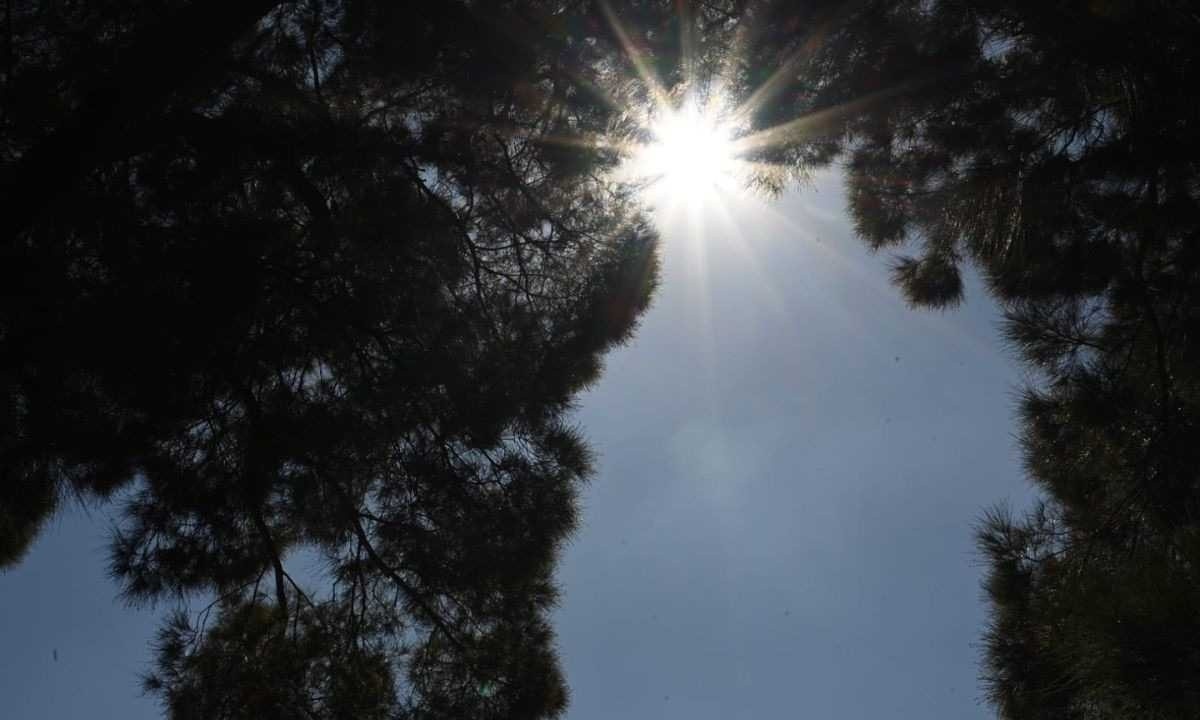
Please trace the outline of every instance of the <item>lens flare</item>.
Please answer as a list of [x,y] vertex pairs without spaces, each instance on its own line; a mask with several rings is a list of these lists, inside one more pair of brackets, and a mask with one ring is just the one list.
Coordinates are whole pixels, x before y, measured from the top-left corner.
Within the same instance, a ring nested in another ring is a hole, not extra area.
[[739,184],[740,168],[732,126],[722,121],[717,113],[709,112],[693,103],[688,103],[678,109],[663,111],[650,124],[651,141],[639,149],[633,161],[633,173],[647,182],[648,191],[671,200],[700,201],[717,191],[736,189]]

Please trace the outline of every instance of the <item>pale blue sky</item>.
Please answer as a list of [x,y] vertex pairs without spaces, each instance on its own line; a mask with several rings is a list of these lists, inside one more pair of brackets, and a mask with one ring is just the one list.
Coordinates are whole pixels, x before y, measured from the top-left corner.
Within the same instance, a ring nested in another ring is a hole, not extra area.
[[[984,618],[970,527],[985,506],[1004,499],[1019,505],[1027,499],[1013,440],[1014,391],[1021,374],[997,344],[996,310],[973,285],[965,308],[944,313],[910,311],[887,281],[886,257],[871,257],[853,238],[844,214],[840,178],[828,173],[809,188],[786,195],[765,208],[758,201],[733,200],[723,212],[709,203],[694,221],[664,220],[664,284],[633,343],[611,355],[602,381],[582,398],[578,418],[600,455],[600,471],[585,495],[584,525],[567,550],[559,573],[566,594],[557,618],[560,644],[573,693],[572,720],[801,718],[845,720],[891,718],[971,719],[994,715],[979,699],[976,641]],[[89,518],[77,510],[55,520],[20,567],[0,577],[0,691],[7,719],[156,718],[158,709],[136,687],[157,620],[152,612],[123,609],[103,573],[106,513],[95,509]]]

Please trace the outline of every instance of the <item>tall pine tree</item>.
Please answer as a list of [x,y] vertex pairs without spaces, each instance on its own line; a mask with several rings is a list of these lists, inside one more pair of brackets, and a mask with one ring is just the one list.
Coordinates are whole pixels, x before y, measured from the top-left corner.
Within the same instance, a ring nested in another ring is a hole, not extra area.
[[761,93],[772,97],[757,108],[755,146],[764,161],[844,155],[850,203],[858,232],[872,248],[899,250],[893,276],[913,304],[936,308],[954,305],[963,297],[962,264],[973,264],[1004,308],[1011,345],[1037,374],[1021,405],[1021,436],[1029,475],[1042,492],[1043,501],[1025,516],[999,510],[986,516],[979,533],[992,619],[986,634],[984,677],[991,698],[1005,718],[1186,718],[1200,714],[1200,455],[1200,107],[1200,17],[1187,2],[1021,2],[1006,0],[868,2],[769,4],[760,8],[761,31],[747,65],[785,67]]
[[[201,615],[178,615],[162,629],[149,686],[177,718],[544,717],[560,714],[567,700],[546,615],[556,596],[552,575],[557,548],[574,524],[578,486],[589,474],[589,451],[565,416],[574,394],[596,378],[603,353],[628,337],[656,282],[655,237],[624,188],[607,178],[617,154],[589,140],[638,132],[623,110],[638,99],[629,57],[605,6],[542,1],[391,3],[368,0],[71,2],[14,1],[5,4],[0,186],[5,200],[0,240],[0,565],[17,562],[43,523],[67,498],[119,499],[124,511],[112,548],[111,570],[134,602],[196,596],[214,601]],[[620,7],[664,69],[678,60],[670,1]],[[296,577],[293,560],[322,560],[323,578]]]

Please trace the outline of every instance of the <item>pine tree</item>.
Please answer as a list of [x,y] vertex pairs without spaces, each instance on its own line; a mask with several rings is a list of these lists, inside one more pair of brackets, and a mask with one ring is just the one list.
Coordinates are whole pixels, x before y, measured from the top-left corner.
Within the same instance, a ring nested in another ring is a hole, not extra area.
[[[1043,502],[1022,518],[1000,509],[985,517],[979,532],[991,616],[985,644],[984,681],[1003,718],[1186,718],[1200,714],[1200,451],[1195,441],[1200,424],[1200,109],[1193,92],[1200,83],[1200,18],[1185,2],[1039,3],[980,0],[965,2],[858,2],[773,5],[752,64],[786,57],[789,70],[758,114],[762,160],[843,155],[853,216],[859,233],[873,249],[899,248],[894,278],[914,305],[940,308],[962,299],[961,266],[972,263],[1005,309],[1007,338],[1037,375],[1021,406],[1021,436],[1029,475],[1043,493]],[[799,114],[772,132],[762,130]]]
[[[123,508],[111,555],[111,570],[132,602],[205,597],[214,603],[201,616],[179,615],[164,627],[148,684],[172,717],[545,717],[560,714],[567,702],[547,615],[556,598],[552,568],[559,546],[575,522],[577,489],[590,472],[590,451],[565,416],[575,393],[596,379],[604,352],[628,338],[656,283],[655,237],[626,188],[608,179],[616,151],[589,139],[637,132],[621,109],[637,98],[629,57],[605,7],[541,1],[389,3],[355,0],[53,3],[16,0],[5,5],[0,248],[0,565],[16,562],[64,498],[117,499]],[[667,38],[673,4],[664,0],[619,8],[638,21],[646,50],[666,67],[680,60]],[[318,557],[327,569],[322,578],[296,577],[293,560]]]

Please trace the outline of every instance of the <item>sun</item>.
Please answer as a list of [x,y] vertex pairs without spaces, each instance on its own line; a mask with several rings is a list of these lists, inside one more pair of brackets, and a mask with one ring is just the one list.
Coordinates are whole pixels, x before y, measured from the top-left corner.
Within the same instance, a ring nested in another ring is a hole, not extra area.
[[721,190],[730,191],[739,187],[742,172],[732,125],[722,121],[718,113],[708,111],[694,103],[687,103],[681,107],[662,111],[648,123],[651,141],[640,148],[633,158],[633,174],[646,183],[648,193],[673,201],[698,202]]

